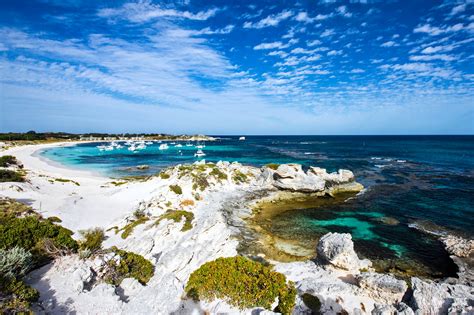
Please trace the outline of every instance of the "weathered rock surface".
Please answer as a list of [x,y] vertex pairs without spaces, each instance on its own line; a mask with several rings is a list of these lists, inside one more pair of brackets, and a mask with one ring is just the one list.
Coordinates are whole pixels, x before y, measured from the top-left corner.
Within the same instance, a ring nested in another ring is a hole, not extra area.
[[379,302],[389,304],[397,303],[400,302],[408,287],[405,281],[396,279],[396,278],[388,274],[383,274],[372,272],[365,272],[356,276],[358,283],[359,287],[363,289],[367,294]]
[[446,250],[451,254],[460,257],[464,258],[469,256],[474,253],[474,240],[470,240],[459,237],[453,235],[450,235],[439,238],[445,245]]
[[[340,189],[343,191],[360,191],[363,187],[359,184],[354,182],[354,176],[352,172],[348,170],[340,170],[336,173],[329,173],[324,169],[316,167],[312,167],[305,173],[300,164],[281,164],[273,173],[273,186],[279,189],[296,192],[313,193],[328,190],[330,193],[332,189]],[[267,169],[263,174],[268,181],[268,173],[271,172]]]
[[461,285],[452,285],[444,283],[438,283],[428,280],[424,280],[414,277],[411,279],[413,291],[413,294],[411,302],[413,309],[420,314],[445,314],[450,313],[455,310],[461,310],[461,314],[467,314],[474,313],[474,291],[472,287]]
[[335,267],[353,271],[357,271],[363,268],[367,268],[371,266],[371,262],[365,259],[364,260],[360,260],[354,250],[354,248],[351,235],[347,233],[328,233],[321,237],[317,246],[317,252],[318,258],[329,263]]

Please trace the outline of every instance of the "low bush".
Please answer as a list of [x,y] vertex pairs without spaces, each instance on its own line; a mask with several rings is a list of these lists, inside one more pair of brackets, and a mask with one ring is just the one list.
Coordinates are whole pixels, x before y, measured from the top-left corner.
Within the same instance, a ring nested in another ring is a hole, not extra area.
[[273,170],[277,170],[279,166],[279,164],[274,163],[270,163],[265,166]]
[[277,297],[279,302],[275,311],[290,315],[295,304],[296,290],[291,282],[287,283],[286,278],[283,274],[273,271],[271,267],[259,263],[240,256],[235,257],[220,258],[204,264],[192,273],[189,279],[185,289],[187,296],[196,300],[204,300],[211,301],[215,299],[222,299],[233,305],[242,309],[246,308],[259,307],[270,309]]
[[96,252],[102,248],[102,243],[105,239],[105,235],[103,229],[99,228],[95,228],[93,229],[86,230],[84,231],[80,231],[81,234],[83,238],[79,243],[79,246],[81,250],[83,250],[87,249],[92,253]]
[[25,284],[23,281],[14,278],[12,279],[0,279],[0,290],[1,294],[0,313],[3,314],[33,314],[30,308],[32,302],[36,302],[39,297],[39,292],[35,289]]
[[160,172],[162,173],[159,173],[159,177],[162,179],[169,179],[170,177],[170,175],[164,172]]
[[72,183],[77,186],[81,186],[79,185],[81,184],[73,180],[61,178],[55,178],[54,181],[64,183]]
[[116,247],[112,247],[111,250],[121,258],[118,260],[111,260],[109,263],[109,270],[105,278],[106,282],[119,286],[123,279],[132,277],[145,286],[154,274],[154,267],[151,262],[140,255],[134,253],[121,250]]
[[215,168],[214,167],[210,173],[210,175],[217,177],[218,180],[227,180],[228,178],[227,174],[226,174],[221,171],[216,167]]
[[51,256],[47,249],[52,246],[45,247],[46,244],[49,244],[60,250],[69,251],[75,251],[79,248],[77,242],[71,237],[73,232],[61,226],[55,224],[47,220],[44,220],[36,216],[19,217],[9,216],[4,216],[0,218],[0,249],[9,249],[15,247],[21,247],[32,252],[35,259],[38,262],[47,257]]
[[239,183],[243,183],[247,182],[248,178],[247,175],[238,170],[235,170],[232,178],[234,181],[235,182],[239,184]]
[[194,204],[195,204],[193,200],[189,199],[184,199],[186,200],[181,201],[180,205],[184,207],[187,206],[194,206]]
[[126,239],[133,231],[135,227],[148,221],[149,219],[148,217],[144,216],[142,217],[140,217],[134,221],[131,222],[122,228],[123,233],[121,234],[121,238],[124,239]]
[[0,159],[0,167],[8,167],[14,165],[20,166],[20,168],[22,167],[18,160],[17,161],[16,157],[9,155],[5,155],[7,156],[1,156]]
[[4,217],[8,217],[10,216],[17,217],[30,215],[40,217],[31,207],[23,203],[21,203],[13,199],[7,198],[0,198],[0,220]]
[[192,222],[194,218],[194,214],[191,212],[186,211],[182,210],[168,210],[167,212],[160,216],[160,218],[156,220],[154,225],[158,225],[162,220],[166,219],[171,220],[175,222],[180,222],[184,216],[185,222],[181,230],[183,232],[187,231],[191,229],[192,229]]
[[24,182],[25,180],[24,175],[20,172],[11,170],[1,169],[0,172],[0,182]]
[[179,195],[183,194],[182,193],[182,188],[178,185],[171,185],[169,186],[170,190]]
[[203,191],[208,187],[210,186],[209,182],[207,180],[206,175],[202,174],[196,175],[193,174],[193,187],[192,185],[193,190],[196,190],[198,188],[202,191]]
[[28,251],[20,247],[16,246],[9,249],[0,249],[0,279],[10,279],[23,277],[32,267],[32,254]]

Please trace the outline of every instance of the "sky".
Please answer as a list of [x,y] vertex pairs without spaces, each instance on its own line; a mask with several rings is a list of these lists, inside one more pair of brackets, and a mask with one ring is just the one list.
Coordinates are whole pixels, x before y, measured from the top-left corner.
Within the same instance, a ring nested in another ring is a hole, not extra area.
[[430,0],[380,1],[371,0],[213,1],[189,0],[170,1],[22,0],[1,0],[0,5],[0,132],[28,131],[105,132],[137,132],[225,134],[474,134],[474,1],[438,1]]

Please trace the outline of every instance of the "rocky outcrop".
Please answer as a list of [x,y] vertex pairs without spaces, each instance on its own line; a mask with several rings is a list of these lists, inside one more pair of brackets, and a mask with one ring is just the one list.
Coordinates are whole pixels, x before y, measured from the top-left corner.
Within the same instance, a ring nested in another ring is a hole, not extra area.
[[317,246],[317,252],[318,258],[338,268],[354,271],[357,271],[361,269],[370,267],[371,263],[368,259],[360,260],[354,250],[354,248],[351,235],[347,233],[342,234],[340,233],[328,233],[321,237]]
[[357,281],[360,288],[362,288],[365,292],[367,294],[375,300],[382,303],[391,304],[400,302],[408,287],[405,281],[396,279],[396,278],[388,274],[383,274],[372,272],[365,272],[356,276]]
[[452,235],[448,235],[440,238],[440,239],[445,245],[446,250],[451,254],[460,257],[465,258],[469,256],[474,253],[474,240],[469,240],[459,237]]
[[[329,193],[334,189],[346,191],[360,191],[364,187],[354,181],[354,174],[348,170],[340,170],[336,173],[329,173],[324,169],[317,167],[310,167],[306,173],[300,164],[281,164],[273,173],[273,186],[282,190],[287,190],[295,192],[314,193],[326,191]],[[267,168],[265,176],[267,178],[270,171]]]
[[417,313],[424,314],[437,314],[456,313],[456,310],[460,310],[460,313],[465,314],[474,314],[474,293],[471,287],[464,285],[452,285],[444,283],[438,283],[428,280],[424,280],[414,277],[411,278],[413,293],[411,301],[412,307]]

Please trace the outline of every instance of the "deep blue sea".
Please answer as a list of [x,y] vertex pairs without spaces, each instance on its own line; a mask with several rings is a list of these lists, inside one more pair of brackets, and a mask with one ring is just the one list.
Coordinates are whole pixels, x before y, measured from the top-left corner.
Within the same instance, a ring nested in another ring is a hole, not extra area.
[[[269,163],[299,163],[305,166],[320,166],[332,171],[342,168],[353,170],[357,180],[367,188],[366,192],[344,203],[317,209],[303,209],[282,214],[275,218],[272,232],[284,237],[311,241],[329,231],[350,232],[353,236],[357,250],[368,258],[394,262],[391,268],[406,268],[401,266],[418,264],[427,268],[430,275],[437,276],[453,275],[456,268],[437,239],[412,227],[416,225],[428,227],[439,233],[447,231],[461,234],[467,237],[474,237],[474,136],[248,136],[245,141],[239,141],[237,137],[223,137],[219,141],[202,143],[206,161],[213,162],[224,160],[259,166]],[[124,148],[111,151],[100,151],[95,143],[46,150],[42,154],[46,157],[69,166],[95,171],[113,177],[155,173],[165,167],[181,163],[191,163],[201,158],[193,157],[197,147],[186,146],[185,141],[180,148],[168,142],[169,150],[159,150],[159,143],[148,145],[146,149],[134,153]],[[150,164],[150,169],[142,171],[135,169],[137,165]],[[389,225],[381,222],[387,217],[394,219]]]

